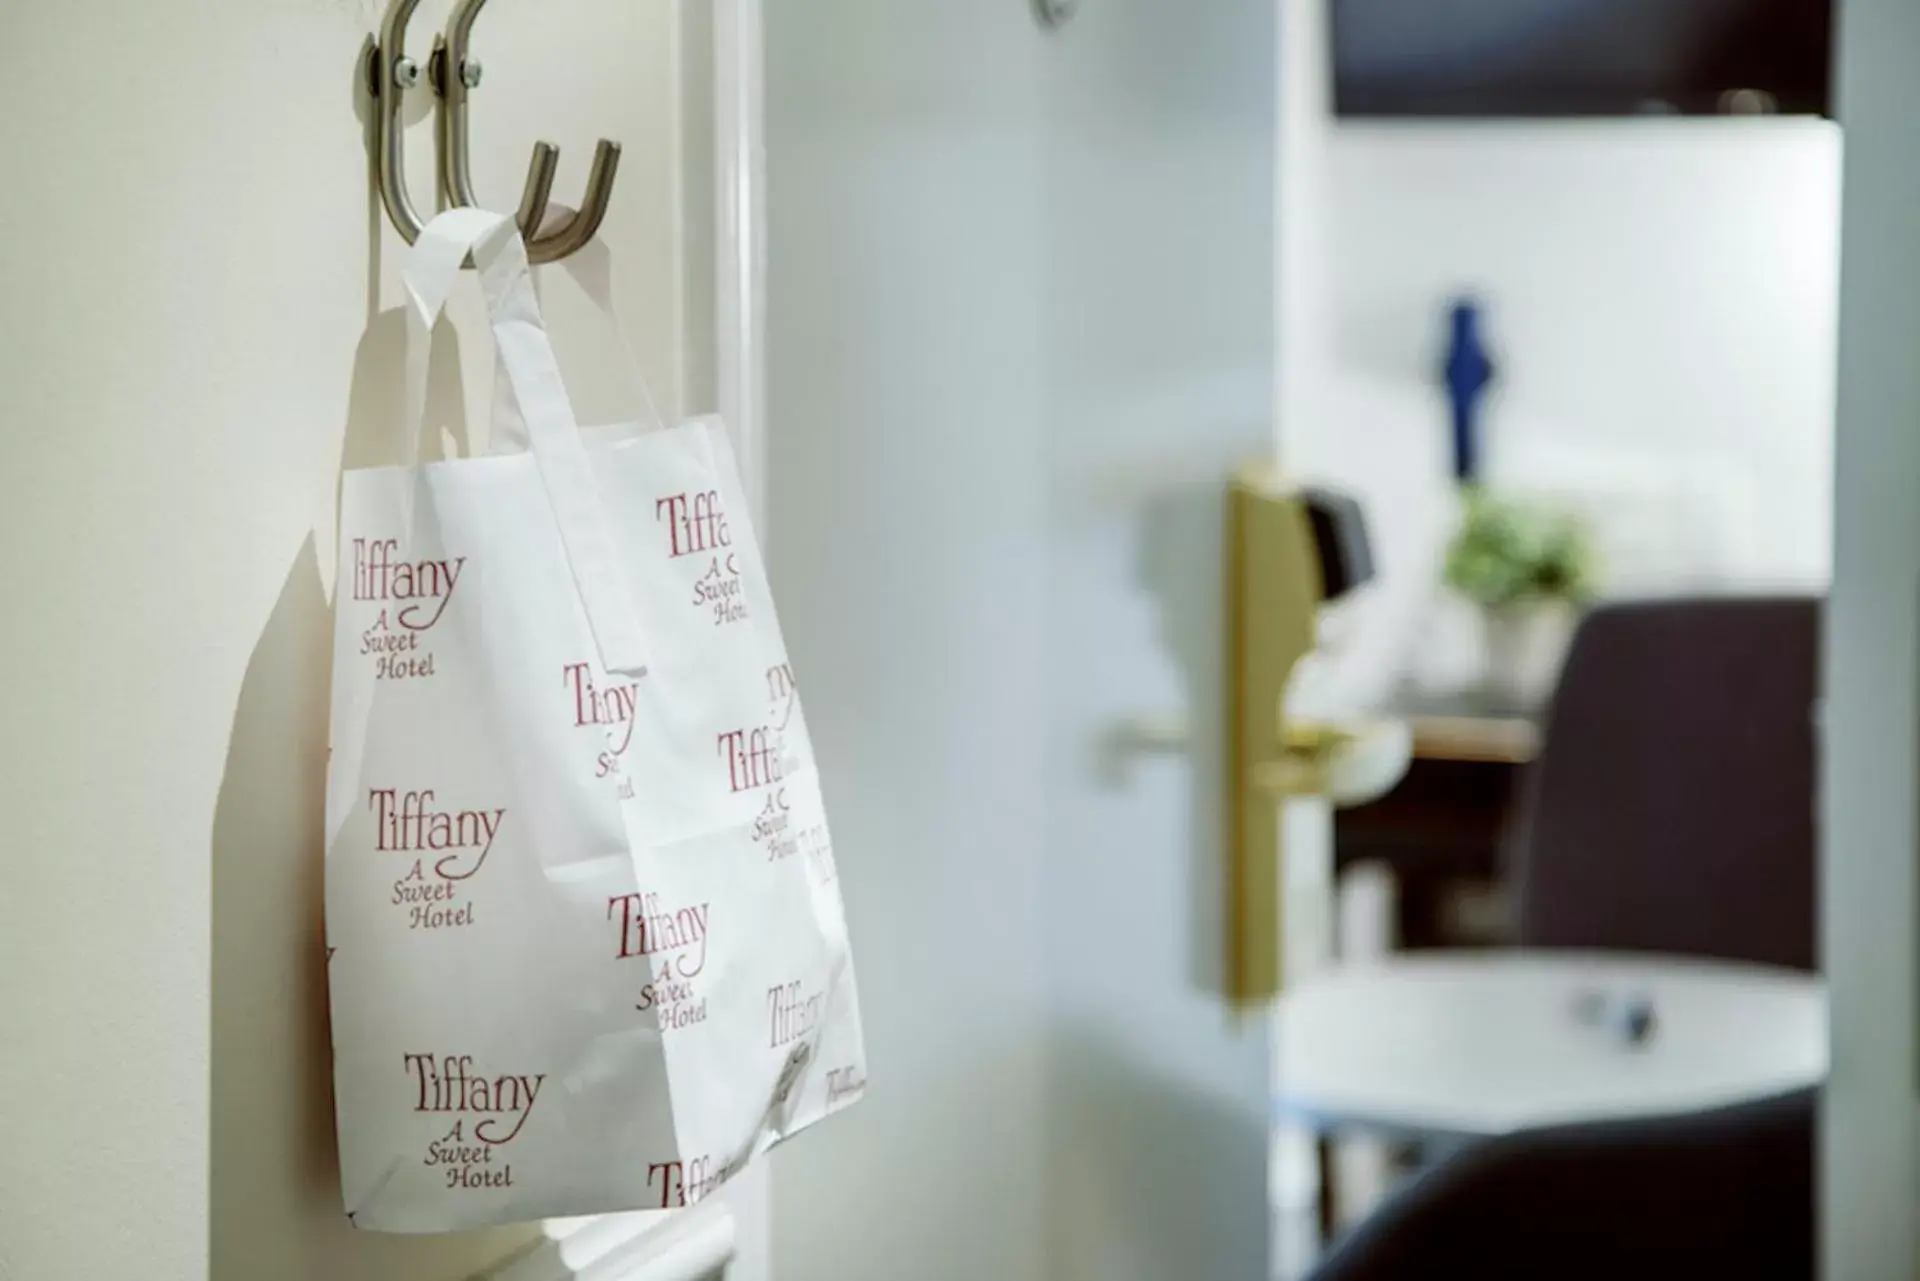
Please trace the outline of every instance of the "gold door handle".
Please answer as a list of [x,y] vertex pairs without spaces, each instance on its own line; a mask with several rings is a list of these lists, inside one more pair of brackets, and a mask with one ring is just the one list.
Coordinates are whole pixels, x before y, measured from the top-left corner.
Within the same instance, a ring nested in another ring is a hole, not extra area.
[[1286,725],[1284,699],[1295,665],[1313,648],[1316,616],[1322,597],[1321,569],[1307,512],[1294,489],[1270,468],[1247,468],[1235,475],[1228,491],[1226,541],[1226,797],[1227,824],[1225,996],[1238,1005],[1256,1005],[1277,996],[1281,985],[1282,862],[1280,811],[1284,797],[1324,792],[1331,756],[1346,739],[1343,732],[1328,726]]

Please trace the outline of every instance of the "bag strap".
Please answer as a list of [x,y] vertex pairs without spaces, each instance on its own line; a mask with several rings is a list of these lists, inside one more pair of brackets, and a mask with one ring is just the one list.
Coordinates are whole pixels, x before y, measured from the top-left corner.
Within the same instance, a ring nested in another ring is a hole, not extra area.
[[[645,414],[633,424],[641,431],[662,430],[671,425],[662,413],[644,373],[644,367],[612,297],[612,253],[604,238],[597,238],[563,261],[563,266],[611,329],[628,385]],[[502,363],[496,369],[489,452],[498,455],[526,452],[529,447],[528,432]]]
[[406,416],[408,464],[416,464],[426,408],[428,361],[433,330],[470,254],[478,270],[501,363],[526,425],[529,443],[544,483],[569,564],[606,672],[637,677],[645,673],[644,640],[622,570],[618,540],[604,507],[587,450],[564,387],[538,306],[525,245],[511,216],[460,207],[440,214],[421,232],[403,272],[410,302]]

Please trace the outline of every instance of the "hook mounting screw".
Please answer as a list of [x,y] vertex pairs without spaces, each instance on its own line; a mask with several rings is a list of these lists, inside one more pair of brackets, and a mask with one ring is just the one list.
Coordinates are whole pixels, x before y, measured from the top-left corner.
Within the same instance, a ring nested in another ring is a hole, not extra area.
[[[408,243],[415,243],[425,225],[406,188],[403,95],[427,79],[441,100],[438,112],[441,194],[449,206],[477,206],[469,167],[468,92],[480,85],[485,69],[468,51],[472,27],[487,0],[457,0],[447,31],[437,42],[427,65],[403,55],[406,29],[422,0],[390,0],[377,37],[365,44],[362,62],[369,92],[379,105],[373,139],[379,192],[391,220]],[[557,228],[543,236],[538,232],[549,201],[558,152],[550,143],[536,144],[516,220],[533,264],[555,262],[581,249],[596,235],[607,212],[622,152],[619,144],[602,138],[597,147],[581,207]]]
[[[469,92],[480,82],[481,66],[470,50],[473,27],[488,0],[457,0],[436,50],[435,83],[443,86],[441,109],[441,192],[449,206],[479,205],[472,180],[469,151]],[[577,211],[553,230],[543,232],[541,226],[550,195],[557,150],[545,142],[536,146],[516,217],[533,264],[557,261],[579,250],[595,236],[609,205],[621,152],[620,145],[602,138],[597,145],[585,195]]]

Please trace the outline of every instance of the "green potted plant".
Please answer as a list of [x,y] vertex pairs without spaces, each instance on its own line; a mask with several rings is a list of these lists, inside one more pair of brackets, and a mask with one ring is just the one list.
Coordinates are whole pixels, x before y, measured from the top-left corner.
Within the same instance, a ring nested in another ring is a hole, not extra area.
[[1500,497],[1475,489],[1467,491],[1462,522],[1446,556],[1444,575],[1447,586],[1478,607],[1482,619],[1486,662],[1483,680],[1489,693],[1522,705],[1535,705],[1550,695],[1580,610],[1592,597],[1595,574],[1592,546],[1585,527],[1571,514]]

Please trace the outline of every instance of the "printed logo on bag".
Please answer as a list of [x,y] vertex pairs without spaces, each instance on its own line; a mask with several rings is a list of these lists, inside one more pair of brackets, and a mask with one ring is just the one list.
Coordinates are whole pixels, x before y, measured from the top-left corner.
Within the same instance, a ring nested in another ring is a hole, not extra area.
[[836,878],[828,831],[823,821],[804,827],[794,827],[786,789],[781,782],[797,763],[787,756],[785,732],[798,710],[798,691],[789,665],[783,664],[767,669],[766,678],[770,707],[769,723],[765,727],[719,735],[719,750],[727,764],[729,789],[735,793],[769,788],[767,800],[752,825],[752,839],[766,850],[768,862],[779,862],[803,852],[820,884],[831,884]]
[[451,1131],[430,1143],[421,1164],[444,1171],[448,1189],[485,1189],[513,1187],[513,1171],[502,1151],[525,1129],[547,1075],[474,1075],[472,1055],[403,1054],[403,1071],[416,1083],[415,1113],[456,1117]]
[[865,1092],[866,1081],[858,1066],[849,1066],[830,1070],[827,1074],[827,1095],[826,1106],[832,1108],[843,1101],[856,1099]]
[[570,697],[574,726],[581,729],[595,729],[604,735],[606,747],[597,757],[595,778],[616,778],[620,799],[630,799],[633,795],[632,782],[625,776],[623,759],[631,745],[637,721],[639,686],[637,681],[600,686],[595,682],[591,664],[575,663],[563,668],[563,682]]
[[376,851],[414,855],[409,872],[393,883],[391,905],[406,909],[411,930],[463,928],[474,924],[474,904],[458,902],[460,885],[476,876],[485,864],[507,811],[503,808],[487,810],[455,810],[438,808],[435,790],[370,789],[368,803],[375,819]]
[[783,664],[768,669],[767,679],[772,717],[771,728],[784,731],[790,723],[797,707],[798,696],[796,683],[789,665]]
[[684,1208],[700,1201],[720,1187],[748,1164],[744,1158],[722,1163],[708,1155],[684,1162],[676,1161],[649,1164],[647,1185],[650,1191],[658,1184],[660,1195],[659,1209]]
[[705,970],[709,943],[710,901],[672,911],[663,905],[661,894],[644,892],[610,897],[606,916],[619,924],[618,960],[648,959],[652,980],[643,985],[634,1009],[655,1012],[662,1030],[675,1030],[707,1021],[707,999],[696,992],[694,982]]
[[831,884],[836,878],[829,833],[824,821],[804,827],[793,826],[786,788],[782,787],[771,794],[752,826],[752,839],[766,850],[767,862],[780,862],[796,854],[805,854],[812,871],[821,885]]
[[691,605],[711,616],[714,627],[740,622],[747,618],[742,580],[720,494],[716,491],[674,494],[656,501],[656,523],[666,527],[669,560],[704,557],[707,569],[694,581]]
[[768,861],[780,861],[798,850],[798,842],[791,832],[791,817],[785,789],[781,788],[777,793],[769,796],[764,807],[752,826],[752,839],[767,849]]
[[727,731],[716,736],[717,753],[725,767],[729,790],[736,794],[770,787],[785,778],[784,742],[778,731],[768,725]]
[[782,1048],[810,1034],[819,1026],[824,1014],[824,992],[806,992],[798,980],[767,989],[767,1005],[769,1020],[769,1048]]
[[375,659],[376,678],[394,680],[433,677],[435,653],[422,644],[423,636],[438,625],[456,592],[468,558],[413,561],[395,560],[400,547],[399,540],[355,538],[352,543],[354,560],[352,600],[380,606],[376,622],[361,634],[360,654]]

